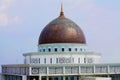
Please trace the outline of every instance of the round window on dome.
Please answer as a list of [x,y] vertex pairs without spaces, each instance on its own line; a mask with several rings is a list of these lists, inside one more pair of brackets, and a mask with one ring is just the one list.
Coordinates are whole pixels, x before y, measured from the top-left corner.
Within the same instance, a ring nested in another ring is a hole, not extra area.
[[51,52],[51,48],[48,48],[48,52]]

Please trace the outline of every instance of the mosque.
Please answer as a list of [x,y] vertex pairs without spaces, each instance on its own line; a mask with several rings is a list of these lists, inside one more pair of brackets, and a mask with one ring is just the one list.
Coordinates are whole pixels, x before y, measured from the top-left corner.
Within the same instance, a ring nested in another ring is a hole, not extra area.
[[90,52],[86,50],[87,45],[86,42],[85,36],[83,32],[79,26],[76,23],[69,19],[65,17],[62,6],[61,5],[61,9],[59,17],[58,17],[46,25],[40,34],[38,42],[38,52],[31,52],[25,53],[23,54],[24,58],[24,62],[25,63],[21,64],[2,65],[1,79],[0,80],[120,80],[120,63],[108,63],[110,64],[100,62],[101,58],[101,54],[94,52]]

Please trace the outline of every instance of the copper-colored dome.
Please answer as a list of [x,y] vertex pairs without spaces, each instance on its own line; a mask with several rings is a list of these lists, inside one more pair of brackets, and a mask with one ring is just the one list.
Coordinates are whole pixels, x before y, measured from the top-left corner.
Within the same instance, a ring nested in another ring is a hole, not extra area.
[[37,43],[41,44],[45,44],[58,43],[76,43],[85,44],[86,42],[85,37],[82,31],[79,26],[69,19],[68,19],[64,17],[64,14],[61,7],[61,11],[60,16],[48,24],[42,31],[39,38],[39,42]]
[[72,21],[66,18],[60,18],[60,17],[56,19],[49,23],[42,31],[39,38],[39,44],[55,43],[78,43],[85,44],[86,42],[84,35],[82,31],[77,24],[76,24]]

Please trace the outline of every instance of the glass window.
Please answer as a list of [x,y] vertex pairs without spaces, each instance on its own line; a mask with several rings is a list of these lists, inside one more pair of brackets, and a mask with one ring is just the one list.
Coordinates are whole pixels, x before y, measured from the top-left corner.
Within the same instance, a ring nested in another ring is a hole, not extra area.
[[39,49],[39,52],[41,52],[41,49]]
[[95,72],[98,73],[107,73],[107,69],[108,71],[107,66],[96,66],[96,68]]
[[62,52],[66,51],[64,50],[66,49],[62,48]]
[[46,63],[46,58],[44,58],[44,63]]
[[51,52],[51,50],[52,49],[48,48],[48,51]]
[[78,63],[80,63],[80,58],[78,58]]
[[55,52],[57,52],[57,48],[55,48]]
[[72,58],[72,62],[74,63],[74,58]]
[[75,48],[75,51],[77,51],[77,48]]
[[58,80],[63,80],[63,78],[62,77],[58,77]]
[[87,58],[87,63],[93,63],[93,59],[91,58]]
[[39,64],[40,62],[40,57],[39,59]]
[[71,51],[71,48],[69,48],[69,51]]
[[52,63],[52,58],[50,58],[50,63]]
[[56,58],[56,63],[58,63],[58,58]]
[[86,63],[86,58],[84,58],[84,63]]
[[43,52],[45,52],[45,49],[43,49]]
[[81,66],[81,73],[94,73],[94,67],[92,66]]
[[82,48],[79,50],[82,51]]

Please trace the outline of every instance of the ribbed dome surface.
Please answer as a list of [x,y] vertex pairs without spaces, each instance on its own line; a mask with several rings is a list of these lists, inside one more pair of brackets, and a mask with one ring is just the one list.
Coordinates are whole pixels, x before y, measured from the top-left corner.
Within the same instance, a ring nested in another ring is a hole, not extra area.
[[86,42],[84,34],[80,28],[79,26],[69,19],[68,19],[63,16],[61,17],[59,17],[49,23],[42,31],[39,37],[38,45],[39,44],[45,44],[60,43],[76,43],[85,44]]

